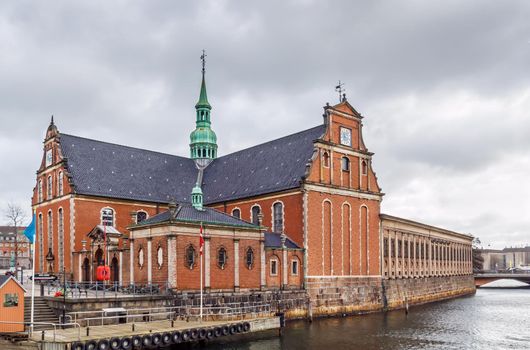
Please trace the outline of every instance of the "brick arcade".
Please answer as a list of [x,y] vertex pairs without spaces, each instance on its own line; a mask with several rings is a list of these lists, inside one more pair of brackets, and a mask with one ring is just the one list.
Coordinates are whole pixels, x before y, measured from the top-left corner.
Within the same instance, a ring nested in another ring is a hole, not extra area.
[[[32,201],[37,220],[36,271],[59,272],[63,267],[72,280],[94,282],[96,266],[107,263],[111,266],[111,280],[121,283],[167,283],[172,289],[195,291],[199,288],[199,231],[202,224],[204,231],[205,289],[212,291],[231,291],[289,289],[305,289],[315,305],[327,297],[321,295],[328,286],[349,295],[362,287],[399,279],[413,279],[436,284],[436,278],[471,275],[471,236],[379,213],[383,195],[372,166],[373,153],[369,152],[362,138],[363,118],[344,97],[338,105],[324,107],[323,123],[309,129],[227,155],[218,156],[217,137],[211,127],[211,106],[208,101],[203,69],[200,97],[196,105],[196,129],[190,134],[190,158],[93,140],[60,132],[52,119],[45,136],[42,161],[38,170]],[[460,291],[471,292],[464,277]],[[370,303],[352,297],[348,303]],[[107,257],[102,251],[108,246]]]

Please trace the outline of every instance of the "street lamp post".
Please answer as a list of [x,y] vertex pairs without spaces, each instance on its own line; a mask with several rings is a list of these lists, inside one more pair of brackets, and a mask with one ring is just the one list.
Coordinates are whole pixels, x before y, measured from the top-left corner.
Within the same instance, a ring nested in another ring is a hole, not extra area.
[[65,319],[66,315],[66,273],[64,265],[63,267],[63,308],[62,319],[62,323],[64,324],[66,323]]

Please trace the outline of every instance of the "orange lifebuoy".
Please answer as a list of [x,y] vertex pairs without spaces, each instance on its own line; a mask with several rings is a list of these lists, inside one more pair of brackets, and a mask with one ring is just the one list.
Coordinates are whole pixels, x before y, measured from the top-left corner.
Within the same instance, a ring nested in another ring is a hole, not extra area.
[[104,266],[98,266],[96,270],[96,279],[99,281],[106,281],[110,280],[110,267],[106,265]]

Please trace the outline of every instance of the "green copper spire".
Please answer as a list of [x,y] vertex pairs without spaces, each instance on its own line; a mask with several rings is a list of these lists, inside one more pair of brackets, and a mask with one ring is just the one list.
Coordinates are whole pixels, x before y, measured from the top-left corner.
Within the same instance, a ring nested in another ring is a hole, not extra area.
[[201,55],[202,65],[202,80],[199,100],[196,105],[196,128],[190,135],[190,157],[195,160],[198,167],[206,167],[217,155],[217,138],[215,132],[211,129],[210,112],[212,108],[208,101],[205,79],[205,59],[206,55],[203,49],[203,54]]
[[207,97],[207,93],[205,79],[205,73],[203,69],[202,76],[202,81],[199,99],[195,107],[198,108],[206,108],[211,109],[211,106],[208,101]]

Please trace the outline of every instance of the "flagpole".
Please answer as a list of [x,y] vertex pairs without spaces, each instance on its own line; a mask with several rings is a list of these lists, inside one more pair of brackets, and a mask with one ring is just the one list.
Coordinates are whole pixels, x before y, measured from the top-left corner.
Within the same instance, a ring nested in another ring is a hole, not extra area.
[[[32,247],[32,284],[31,305],[31,312],[30,323],[31,321],[30,328],[30,334],[33,334],[33,330],[34,324],[33,326],[34,318],[34,307],[35,285],[35,256],[36,234],[36,230],[34,226],[34,230],[33,241],[31,245]],[[35,220],[35,214],[33,214],[33,218],[31,219]]]
[[200,321],[202,324],[203,314],[203,258],[202,253],[201,251],[200,260]]

